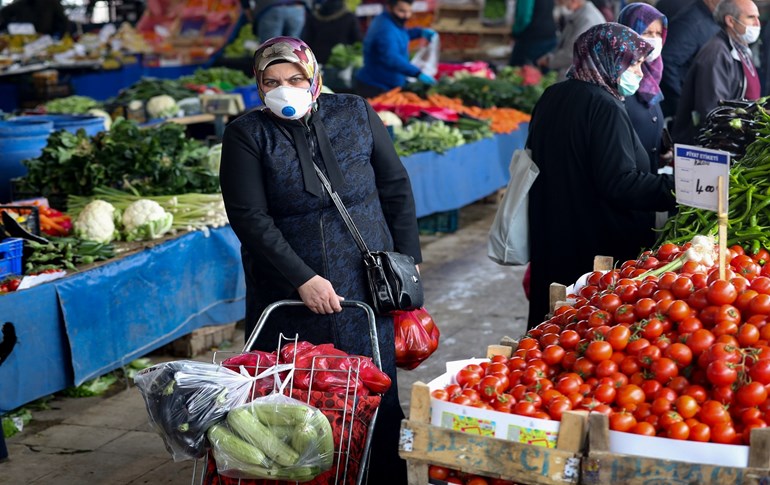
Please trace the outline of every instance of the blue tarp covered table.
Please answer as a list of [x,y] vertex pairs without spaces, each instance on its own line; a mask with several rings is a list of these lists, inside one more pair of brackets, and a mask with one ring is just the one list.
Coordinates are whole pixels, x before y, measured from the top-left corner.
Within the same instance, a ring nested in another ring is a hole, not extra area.
[[512,153],[516,149],[524,147],[528,131],[528,124],[522,124],[519,129],[509,134],[499,135],[449,150],[443,154],[424,152],[415,154],[402,159],[410,177],[415,198],[417,217],[422,217],[438,212],[448,211],[462,207],[485,197],[506,186],[509,178],[509,165]]
[[[201,231],[188,233],[86,271],[36,287],[0,297],[0,323],[12,322],[18,338],[18,344],[0,368],[0,414],[41,397],[107,373],[204,325],[226,324],[243,318],[245,314],[245,286],[240,254],[240,244],[230,227],[213,229],[207,238]],[[453,149],[444,154],[420,153],[403,159],[413,185],[418,217],[462,207],[488,195],[507,184],[509,160],[514,149],[523,147],[528,126],[524,125],[518,131]]]
[[0,322],[12,322],[19,342],[8,358],[0,367],[0,413],[17,407],[35,399],[106,373],[204,325],[226,324],[243,318],[245,311],[245,288],[239,250],[240,244],[230,227],[211,230],[209,238],[201,232],[191,232],[93,269],[33,288],[0,297]]

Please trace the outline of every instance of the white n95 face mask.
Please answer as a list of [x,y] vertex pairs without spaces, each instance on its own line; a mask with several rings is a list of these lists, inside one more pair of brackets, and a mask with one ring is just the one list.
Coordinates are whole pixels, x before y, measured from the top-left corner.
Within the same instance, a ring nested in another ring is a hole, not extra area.
[[658,58],[661,54],[663,45],[662,38],[658,37],[643,37],[644,41],[648,43],[653,46],[653,50],[645,59],[645,61],[653,61]]
[[286,119],[295,120],[301,118],[307,113],[311,106],[313,101],[309,89],[291,87],[287,86],[280,86],[270,91],[265,94],[265,105],[271,112],[280,117]]

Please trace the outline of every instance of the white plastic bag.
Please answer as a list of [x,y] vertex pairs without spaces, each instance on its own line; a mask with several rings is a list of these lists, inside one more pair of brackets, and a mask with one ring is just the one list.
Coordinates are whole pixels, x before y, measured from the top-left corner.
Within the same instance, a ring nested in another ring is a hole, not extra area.
[[411,59],[411,63],[415,66],[419,68],[421,72],[430,76],[435,77],[438,71],[439,58],[440,54],[440,44],[439,35],[435,33],[430,42],[420,48]]
[[510,179],[503,199],[500,203],[489,233],[488,244],[488,257],[500,265],[522,265],[528,263],[530,258],[529,243],[528,194],[531,187],[539,173],[539,169],[531,158],[531,151],[527,149],[520,149],[515,151],[512,157],[509,169]]
[[274,393],[229,411],[225,423],[217,424],[209,428],[208,435],[219,474],[234,478],[284,480],[301,482],[310,480],[332,467],[334,456],[334,443],[333,432],[329,420],[319,409],[275,391]]
[[143,370],[136,376],[134,380],[144,399],[151,423],[162,437],[165,447],[175,461],[204,457],[206,450],[206,431],[217,422],[222,421],[229,410],[248,401],[250,391],[254,378],[246,374],[245,376],[224,367],[210,363],[183,360],[162,363]]

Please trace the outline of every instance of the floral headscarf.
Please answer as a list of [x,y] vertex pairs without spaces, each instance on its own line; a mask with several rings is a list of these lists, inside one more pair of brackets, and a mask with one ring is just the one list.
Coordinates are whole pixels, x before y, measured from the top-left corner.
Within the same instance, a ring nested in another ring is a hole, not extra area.
[[[261,75],[271,62],[282,60],[297,64],[310,81],[310,92],[314,102],[321,93],[322,83],[320,71],[315,57],[309,46],[301,40],[293,37],[274,37],[261,44],[255,52],[253,66],[258,87],[261,83]],[[259,95],[263,102],[265,93],[259,87]]]
[[605,89],[616,98],[622,100],[623,96],[618,92],[618,81],[622,73],[644,56],[648,55],[654,48],[642,39],[636,32],[625,26],[615,23],[604,23],[592,27],[578,37],[573,47],[573,63],[568,72],[566,77],[595,84]]
[[[667,36],[667,17],[655,8],[645,3],[632,3],[622,9],[618,18],[618,23],[629,27],[639,34],[643,34],[652,22],[660,20],[662,24],[662,40],[664,44]],[[645,61],[642,65],[642,70],[644,77],[637,92],[640,98],[649,106],[655,105],[664,98],[659,85],[662,77],[663,65],[662,56],[650,61]]]

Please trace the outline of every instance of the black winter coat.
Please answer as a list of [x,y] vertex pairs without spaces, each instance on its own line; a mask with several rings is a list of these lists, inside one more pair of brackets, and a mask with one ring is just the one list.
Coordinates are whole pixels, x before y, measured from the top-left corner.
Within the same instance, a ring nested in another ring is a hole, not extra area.
[[625,104],[629,117],[643,148],[647,153],[650,164],[650,172],[657,173],[659,166],[659,158],[661,154],[662,144],[662,133],[664,125],[664,119],[661,108],[659,103],[649,106],[636,94],[625,98]]
[[[338,294],[349,300],[361,300],[370,303],[361,255],[335,206],[322,188],[319,197],[306,192],[299,157],[289,131],[304,122],[280,120],[266,111],[253,111],[232,122],[225,131],[220,173],[222,192],[230,223],[241,242],[247,289],[246,329],[248,338],[259,316],[269,303],[286,298],[299,299],[296,289],[316,274],[329,280]],[[311,123],[322,121],[344,178],[344,185],[336,188],[370,249],[395,250],[412,256],[418,264],[421,256],[413,196],[408,175],[396,153],[392,141],[380,119],[366,101],[356,95],[322,95],[318,101],[318,110],[312,114]],[[283,308],[270,315],[253,349],[276,350],[280,333],[318,344],[330,342],[338,348],[352,354],[372,355],[367,318],[359,309],[347,308],[335,315],[315,315],[305,308]],[[392,317],[377,317],[377,328],[383,367],[394,383],[382,401],[373,445],[370,471],[373,475],[405,472],[404,462],[397,457],[398,432],[403,415],[398,401],[393,324]],[[319,147],[317,136],[305,130],[309,147]],[[326,165],[318,152],[313,157],[316,164],[326,171]]]
[[662,103],[662,109],[665,116],[675,116],[679,100],[683,92],[683,85],[689,69],[697,53],[720,29],[714,20],[710,11],[702,0],[696,0],[693,4],[680,12],[674,19],[669,19],[669,23],[666,41],[663,47],[662,56],[664,63],[664,68],[660,85],[664,96]]
[[594,255],[613,256],[618,262],[637,257],[641,249],[648,247],[654,242],[654,212],[672,209],[676,203],[672,193],[674,185],[672,176],[651,174],[648,158],[633,128],[623,103],[600,86],[577,80],[566,80],[547,89],[535,107],[530,124],[527,144],[540,171],[529,193],[529,216],[531,263],[530,327],[542,322],[548,310],[548,286],[554,282],[569,285],[592,268]]

